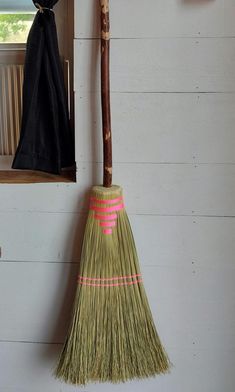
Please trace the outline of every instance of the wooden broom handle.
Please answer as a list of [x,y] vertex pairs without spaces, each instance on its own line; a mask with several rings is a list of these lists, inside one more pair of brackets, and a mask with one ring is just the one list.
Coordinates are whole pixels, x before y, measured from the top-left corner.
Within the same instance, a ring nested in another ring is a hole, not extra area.
[[110,31],[109,8],[109,0],[99,0],[101,9],[101,91],[102,113],[103,137],[103,187],[112,187],[112,143],[111,120],[110,90]]

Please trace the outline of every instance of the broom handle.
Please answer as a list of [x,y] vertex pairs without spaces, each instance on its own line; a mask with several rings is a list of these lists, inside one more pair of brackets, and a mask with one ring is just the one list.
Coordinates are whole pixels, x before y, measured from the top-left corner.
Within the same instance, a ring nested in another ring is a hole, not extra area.
[[112,187],[112,143],[111,120],[110,90],[110,31],[109,8],[109,0],[99,0],[101,9],[101,91],[102,113],[103,137],[103,180],[103,187]]

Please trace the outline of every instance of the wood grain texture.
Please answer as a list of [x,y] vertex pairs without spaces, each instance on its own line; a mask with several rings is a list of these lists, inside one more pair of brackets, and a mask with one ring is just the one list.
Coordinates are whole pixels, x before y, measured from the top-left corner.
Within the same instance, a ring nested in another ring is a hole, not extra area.
[[24,184],[47,183],[67,183],[76,182],[76,168],[74,167],[63,169],[61,175],[54,175],[49,173],[37,171],[23,170],[15,170],[11,169],[13,159],[13,155],[8,155],[2,156],[0,154],[0,184]]
[[[112,45],[111,68],[111,91],[116,92],[235,92],[235,38],[194,39],[172,38],[160,38],[158,39],[139,39],[113,40]],[[96,60],[100,40],[75,40],[75,68],[80,70],[75,74],[75,90],[83,94],[88,91],[100,91],[99,82],[99,67]]]
[[20,184],[43,183],[49,183],[53,182],[60,183],[67,183],[76,181],[76,175],[74,170],[69,170],[63,171],[61,175],[55,175],[44,172],[30,171],[10,171],[0,170],[0,184]]
[[110,94],[110,29],[109,6],[109,0],[100,0],[100,19],[101,29],[100,33],[101,59],[101,99],[102,119],[103,153],[103,186],[108,188],[112,186],[112,140],[111,117]]
[[[118,2],[112,1],[111,13],[112,23],[112,38],[134,38],[139,37],[143,38],[171,36],[190,37],[226,37],[235,35],[235,29],[233,17],[235,10],[234,0],[222,0],[218,1],[202,0],[193,1],[191,0],[148,0],[143,13],[143,2],[140,0],[119,0]],[[75,15],[76,21],[75,38],[95,38],[99,37],[99,27],[95,16],[98,5],[96,0],[75,0]]]
[[[135,93],[115,93],[111,94],[113,126],[113,154],[114,162],[175,163],[235,163],[235,134],[234,130],[235,118],[235,94],[231,93],[221,94],[179,94],[151,93],[147,94]],[[100,98],[98,93],[84,94],[76,92],[76,106],[77,140],[76,147],[77,161],[102,161],[102,145],[100,137],[101,119],[99,108]]]

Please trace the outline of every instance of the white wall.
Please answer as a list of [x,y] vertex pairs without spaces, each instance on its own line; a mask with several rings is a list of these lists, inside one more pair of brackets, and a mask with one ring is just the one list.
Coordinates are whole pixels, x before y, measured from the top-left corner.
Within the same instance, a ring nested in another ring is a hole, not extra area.
[[[112,105],[114,141],[114,181],[124,186],[126,203],[136,240],[148,295],[159,333],[174,365],[172,374],[147,381],[114,386],[106,385],[90,385],[83,390],[89,392],[109,391],[126,392],[138,391],[155,392],[235,392],[235,266],[235,48],[235,0],[119,0],[111,1],[112,39]],[[91,185],[101,181],[101,129],[99,87],[99,46],[97,20],[97,0],[76,0],[75,83],[78,178],[78,184],[0,185],[0,244],[2,251],[0,266],[0,392],[67,392],[78,390],[55,381],[51,375],[66,332],[75,289],[79,256],[87,205],[87,195]]]

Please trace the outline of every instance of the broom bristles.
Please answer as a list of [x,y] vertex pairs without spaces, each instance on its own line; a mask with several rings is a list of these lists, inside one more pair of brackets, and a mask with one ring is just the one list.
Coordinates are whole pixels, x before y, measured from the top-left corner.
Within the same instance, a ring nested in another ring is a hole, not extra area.
[[101,187],[93,187],[91,198],[91,204],[84,237],[77,291],[74,306],[72,321],[68,335],[55,372],[57,378],[71,384],[84,385],[89,382],[122,382],[136,378],[140,379],[168,372],[170,367],[170,362],[157,333],[143,285],[134,241],[128,218],[123,205],[122,194],[122,189],[117,186],[107,188]]

